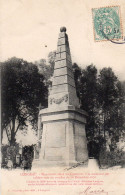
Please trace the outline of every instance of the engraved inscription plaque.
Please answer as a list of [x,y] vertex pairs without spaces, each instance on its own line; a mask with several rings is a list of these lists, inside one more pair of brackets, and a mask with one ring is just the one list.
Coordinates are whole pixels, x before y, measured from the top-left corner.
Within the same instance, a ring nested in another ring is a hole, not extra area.
[[46,137],[46,147],[58,147],[56,148],[61,147],[65,147],[66,145],[66,127],[65,127],[66,125],[60,122],[55,123],[47,124]]

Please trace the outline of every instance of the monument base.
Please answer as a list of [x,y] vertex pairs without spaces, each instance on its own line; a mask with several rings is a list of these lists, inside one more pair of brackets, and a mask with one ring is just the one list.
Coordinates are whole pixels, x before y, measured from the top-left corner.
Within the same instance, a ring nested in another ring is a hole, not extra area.
[[39,162],[38,161],[39,166],[43,167],[44,166],[65,166],[67,167],[72,166],[78,163],[85,162],[87,161],[88,157],[86,138],[85,127],[85,112],[82,111],[72,106],[66,106],[68,107],[59,108],[61,109],[51,111],[48,109],[41,110],[41,114],[43,125],[42,143],[41,148]]

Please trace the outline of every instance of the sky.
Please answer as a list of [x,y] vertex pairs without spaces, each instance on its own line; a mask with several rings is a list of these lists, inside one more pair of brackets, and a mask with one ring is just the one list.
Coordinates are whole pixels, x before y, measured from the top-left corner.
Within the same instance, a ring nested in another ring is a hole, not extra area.
[[58,35],[60,31],[60,27],[64,25],[67,29],[67,32],[69,39],[72,61],[78,63],[83,69],[86,65],[90,65],[92,62],[99,69],[106,67],[111,67],[116,74],[121,80],[125,80],[125,44],[120,45],[111,43],[112,42],[106,41],[96,42],[94,39],[93,21],[92,14],[92,8],[96,8],[109,6],[113,6],[119,5],[121,12],[121,20],[122,24],[123,34],[125,37],[125,1],[123,0],[80,0],[0,0],[0,24],[1,28],[0,35],[0,57],[2,61],[6,60],[14,56],[18,57],[31,62],[44,58],[46,59],[49,52],[57,49],[57,45]]
[[[31,125],[28,125],[28,128],[25,132],[24,134],[24,131],[18,131],[16,135],[16,142],[19,143],[20,143],[24,146],[28,145],[32,145],[33,143],[33,145],[37,143],[38,139],[36,135],[36,132],[32,129]],[[7,143],[8,145],[8,140],[7,135],[5,131],[3,131],[3,135],[2,144],[6,145]]]

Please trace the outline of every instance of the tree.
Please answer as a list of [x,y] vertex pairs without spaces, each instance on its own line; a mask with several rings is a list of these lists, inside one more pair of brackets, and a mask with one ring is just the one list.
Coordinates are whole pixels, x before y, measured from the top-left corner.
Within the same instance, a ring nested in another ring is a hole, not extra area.
[[90,65],[83,69],[81,73],[82,74],[80,80],[80,91],[81,105],[81,109],[86,110],[89,116],[87,119],[86,130],[88,138],[90,137],[94,137],[97,128],[96,119],[97,102],[97,70],[95,66],[94,65]]
[[15,137],[18,130],[22,128],[27,125],[27,121],[28,121],[34,126],[35,126],[37,122],[38,112],[38,107],[40,103],[41,103],[43,107],[47,106],[47,87],[45,86],[44,79],[43,75],[38,73],[38,68],[33,64],[23,60],[24,59],[19,59],[15,57],[12,58],[2,63],[1,67],[2,85],[2,95],[1,93],[2,99],[2,129],[5,130],[9,141],[10,145],[14,145],[16,141]]
[[98,100],[100,107],[99,109],[102,111],[101,114],[103,117],[103,125],[101,130],[103,133],[105,138],[107,133],[111,139],[111,147],[115,147],[115,143],[118,142],[122,130],[125,129],[124,120],[125,119],[124,116],[123,111],[125,107],[124,104],[124,92],[122,84],[118,79],[115,74],[112,70],[111,68],[103,68],[100,72],[98,79]]
[[82,74],[82,70],[75,62],[72,67],[73,69],[74,77],[76,88],[77,96],[80,98],[78,99],[82,98],[79,96],[81,95],[80,92],[81,86],[81,82],[80,84]]
[[50,67],[50,75],[53,76],[54,67],[55,65],[56,51],[55,50],[51,52],[48,54],[48,60]]
[[[100,71],[98,76],[96,67],[92,65],[88,66],[84,69],[82,69],[75,63],[73,66],[74,76],[76,85],[77,93],[81,103],[81,109],[86,110],[88,114],[86,129],[88,144],[88,146],[93,146],[94,144],[96,153],[99,148],[104,151],[109,145],[111,151],[115,152],[117,147],[116,143],[118,143],[120,137],[123,137],[125,133],[125,113],[124,115],[125,107],[125,82],[120,82],[111,68],[104,68]],[[91,147],[87,148],[90,150]],[[98,155],[100,153],[98,150]]]
[[47,63],[45,59],[39,59],[41,60],[37,61],[34,62],[38,69],[40,74],[44,75],[46,82],[48,82],[48,80],[50,77],[50,67],[51,66],[47,65]]
[[35,65],[36,64],[38,68],[40,73],[43,74],[46,80],[46,84],[49,85],[51,84],[51,77],[53,76],[54,68],[55,63],[56,51],[51,51],[53,52],[49,52],[48,56],[48,60],[47,61],[44,59],[40,59],[39,61],[35,61]]

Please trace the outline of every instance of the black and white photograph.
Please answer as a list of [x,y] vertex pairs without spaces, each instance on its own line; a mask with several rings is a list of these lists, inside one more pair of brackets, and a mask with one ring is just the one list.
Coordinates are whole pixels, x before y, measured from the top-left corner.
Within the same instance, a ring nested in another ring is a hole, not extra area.
[[15,195],[22,194],[27,195],[31,194],[35,195],[39,194],[54,195],[70,194],[77,195],[125,195],[125,99],[125,4],[124,0],[108,0],[106,1],[92,0],[0,0],[0,55],[1,81],[1,156],[0,160],[1,164],[1,195]]

